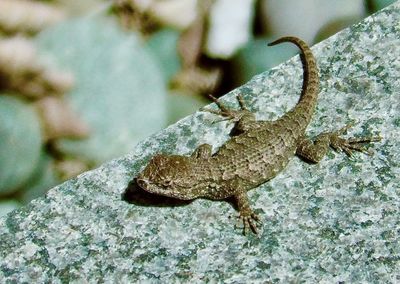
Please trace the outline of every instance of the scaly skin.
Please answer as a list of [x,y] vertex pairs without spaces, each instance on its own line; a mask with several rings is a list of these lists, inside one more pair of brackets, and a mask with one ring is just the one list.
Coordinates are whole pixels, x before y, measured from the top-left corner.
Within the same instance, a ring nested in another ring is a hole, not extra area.
[[250,227],[256,234],[258,217],[251,209],[248,200],[247,191],[271,179],[284,169],[292,156],[298,155],[314,163],[319,162],[327,152],[330,146],[337,150],[341,150],[350,155],[355,151],[368,152],[361,144],[370,142],[379,141],[381,137],[372,137],[345,139],[338,137],[347,130],[348,126],[336,132],[320,134],[313,142],[306,138],[305,131],[313,115],[317,101],[319,84],[318,69],[310,48],[301,40],[295,37],[284,37],[270,44],[274,45],[284,42],[292,42],[301,49],[304,74],[302,94],[296,106],[276,121],[256,121],[254,115],[245,108],[242,96],[237,96],[241,110],[230,110],[220,103],[215,98],[211,97],[219,107],[220,111],[210,110],[205,111],[230,118],[235,121],[235,135],[228,141],[212,156],[211,145],[204,144],[197,148],[190,157],[177,155],[157,155],[153,157],[145,169],[136,179],[139,186],[151,193],[187,200],[201,197],[217,200],[233,196],[237,203],[241,218],[244,224],[244,234]]

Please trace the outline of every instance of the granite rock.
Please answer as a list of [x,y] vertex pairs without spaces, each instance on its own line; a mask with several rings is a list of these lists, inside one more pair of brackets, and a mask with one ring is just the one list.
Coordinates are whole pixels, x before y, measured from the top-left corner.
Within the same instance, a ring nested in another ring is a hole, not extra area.
[[[263,220],[262,230],[258,236],[253,235],[243,236],[240,229],[234,228],[237,213],[228,202],[218,202],[198,199],[192,202],[178,202],[140,193],[130,181],[139,173],[151,156],[158,152],[188,154],[201,143],[210,143],[216,148],[226,141],[232,124],[228,122],[215,122],[217,118],[210,113],[198,112],[180,121],[139,144],[133,152],[55,187],[42,197],[0,219],[0,283],[127,283],[136,281],[161,282],[207,282],[212,280],[230,283],[261,282],[318,282],[327,283],[344,282],[392,283],[400,281],[400,158],[400,79],[400,1],[376,14],[313,47],[320,68],[321,88],[317,110],[309,129],[311,136],[326,130],[337,129],[352,121],[357,122],[350,135],[366,135],[380,133],[383,140],[373,146],[374,156],[358,154],[352,159],[332,152],[317,165],[307,164],[294,157],[286,169],[274,179],[249,193],[251,203]],[[286,112],[298,100],[303,72],[297,56],[278,67],[254,77],[251,81],[223,97],[227,104],[236,105],[235,95],[242,92],[248,105],[260,119],[274,119]]]

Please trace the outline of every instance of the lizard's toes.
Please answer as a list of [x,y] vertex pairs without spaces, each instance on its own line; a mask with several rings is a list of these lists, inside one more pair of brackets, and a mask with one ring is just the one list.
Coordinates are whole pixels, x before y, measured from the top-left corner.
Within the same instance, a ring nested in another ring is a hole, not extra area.
[[378,142],[382,140],[382,137],[380,136],[371,136],[367,137],[363,137],[351,138],[347,139],[347,142],[350,144],[361,144],[365,143]]
[[339,136],[345,134],[349,128],[351,128],[354,124],[352,123],[345,126],[332,134],[330,138],[330,144],[332,148],[336,151],[341,151],[345,153],[350,157],[352,157],[355,151],[361,152],[372,156],[372,151],[368,150],[364,145],[373,142],[378,142],[382,140],[382,136],[370,136],[360,137],[348,138],[346,139]]
[[350,123],[346,125],[340,129],[336,131],[336,135],[339,136],[345,134],[348,130],[354,126],[354,123]]
[[254,234],[258,234],[258,225],[261,225],[261,222],[259,216],[254,213],[249,213],[251,214],[241,215],[239,217],[243,223],[243,233],[245,236],[247,232],[250,228]]
[[334,135],[331,140],[331,145],[337,152],[341,151],[343,152],[350,157],[352,157],[354,152],[357,151],[370,155],[374,154],[369,150],[365,147],[365,144],[372,142],[377,142],[381,140],[381,137],[370,137],[352,138],[346,139],[339,137],[336,135]]

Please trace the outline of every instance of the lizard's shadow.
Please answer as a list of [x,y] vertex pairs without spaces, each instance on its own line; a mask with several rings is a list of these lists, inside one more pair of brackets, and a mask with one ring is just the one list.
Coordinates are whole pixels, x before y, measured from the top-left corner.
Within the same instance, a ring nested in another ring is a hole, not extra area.
[[[146,191],[141,188],[136,182],[136,178],[130,182],[125,190],[121,195],[122,200],[131,204],[149,207],[149,206],[164,207],[173,207],[184,206],[189,204],[195,200],[182,200],[174,198],[153,194]],[[238,208],[235,201],[233,197],[229,197],[222,200],[217,201],[223,202],[227,202],[238,212]]]
[[139,186],[138,186],[136,182],[136,178],[130,182],[125,190],[121,196],[123,200],[131,204],[134,204],[140,206],[149,206],[166,207],[170,207],[183,206],[191,203],[194,200],[182,200],[154,194],[152,194],[144,190]]

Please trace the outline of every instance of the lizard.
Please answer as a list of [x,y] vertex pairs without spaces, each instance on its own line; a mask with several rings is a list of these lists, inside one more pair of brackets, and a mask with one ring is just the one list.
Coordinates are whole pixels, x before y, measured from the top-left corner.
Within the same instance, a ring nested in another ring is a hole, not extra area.
[[219,148],[216,152],[212,154],[212,146],[208,144],[201,144],[190,156],[158,154],[154,155],[141,173],[136,177],[136,183],[144,190],[151,193],[184,200],[203,198],[215,200],[221,200],[233,196],[239,212],[239,217],[243,223],[243,234],[251,229],[254,233],[258,233],[258,227],[261,223],[260,219],[251,208],[247,195],[247,191],[256,187],[273,178],[285,168],[291,158],[296,155],[312,163],[319,163],[331,147],[338,152],[342,151],[351,156],[354,151],[364,152],[370,154],[366,147],[366,143],[379,141],[382,137],[341,138],[352,125],[347,125],[337,131],[321,133],[312,140],[305,135],[306,129],[312,118],[316,105],[319,92],[319,76],[316,61],[309,46],[301,39],[291,36],[287,36],[267,44],[271,46],[285,42],[291,42],[299,48],[303,66],[303,86],[299,101],[294,107],[278,119],[274,121],[257,121],[254,114],[247,109],[242,95],[236,96],[241,110],[231,110],[214,97],[210,96],[220,110],[206,108],[202,110],[234,120],[233,136]]

